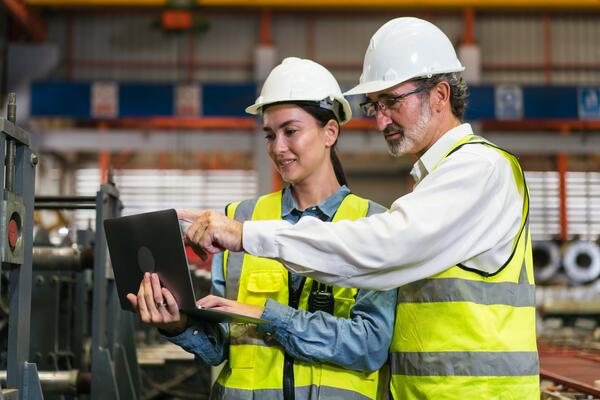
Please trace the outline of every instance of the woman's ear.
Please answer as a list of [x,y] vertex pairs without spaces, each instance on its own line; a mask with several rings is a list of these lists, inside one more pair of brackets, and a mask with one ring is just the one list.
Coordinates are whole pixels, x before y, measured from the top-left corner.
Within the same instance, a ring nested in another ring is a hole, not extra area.
[[323,128],[325,136],[325,144],[328,148],[333,146],[336,142],[338,137],[339,131],[339,125],[334,119],[330,119]]

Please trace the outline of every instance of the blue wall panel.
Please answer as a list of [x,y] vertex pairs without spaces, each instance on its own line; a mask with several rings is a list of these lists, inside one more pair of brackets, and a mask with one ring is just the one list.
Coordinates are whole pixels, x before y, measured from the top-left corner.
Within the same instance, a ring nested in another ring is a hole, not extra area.
[[36,116],[70,117],[77,118],[89,118],[91,111],[90,103],[91,99],[90,94],[90,84],[85,82],[38,82],[33,84],[31,90],[31,115]]
[[523,86],[524,112],[524,119],[578,119],[578,114],[577,87],[548,86],[531,87]]
[[[31,91],[32,95],[31,112],[33,116],[53,116],[77,118],[90,118],[90,82],[38,82],[33,84]],[[174,96],[175,84],[171,83],[152,84],[144,83],[119,84],[119,110],[118,117],[136,117],[171,116],[175,114]],[[524,119],[578,119],[578,88],[574,86],[522,86]],[[241,83],[237,84],[201,84],[201,95],[202,115],[210,117],[248,117],[244,109],[255,102],[257,86],[253,83]],[[471,86],[465,119],[471,121],[483,119],[491,120],[496,119],[495,94],[495,87],[489,85]],[[354,103],[363,98],[355,96],[349,100]],[[359,112],[354,116],[359,118],[363,116]]]
[[160,116],[170,116],[174,114],[174,85],[170,84],[119,84],[119,117],[137,117]]
[[253,104],[257,96],[256,91],[256,84],[205,84],[202,86],[203,100],[203,116],[218,116],[245,117],[250,116],[244,112],[245,108]]
[[465,119],[469,121],[483,119],[495,119],[495,90],[494,86],[474,86],[469,88],[468,104],[465,113]]

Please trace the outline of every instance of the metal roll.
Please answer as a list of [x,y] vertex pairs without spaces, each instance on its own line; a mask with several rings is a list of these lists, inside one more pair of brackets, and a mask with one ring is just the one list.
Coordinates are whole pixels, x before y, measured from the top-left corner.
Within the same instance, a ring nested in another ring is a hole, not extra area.
[[92,269],[94,265],[94,253],[92,248],[81,248],[77,246],[67,247],[41,247],[33,247],[33,269],[39,271],[80,271],[86,269]]
[[532,244],[533,262],[534,266],[535,281],[539,283],[543,283],[548,281],[554,277],[560,268],[560,249],[557,243],[550,241],[534,241]]
[[[38,375],[44,395],[73,395],[90,393],[91,373],[82,373],[78,370],[69,370],[67,371],[38,371]],[[5,370],[0,372],[0,382],[4,388],[6,384],[7,373]]]
[[596,279],[600,276],[600,248],[594,242],[580,241],[574,241],[568,245],[563,255],[563,266],[568,277],[575,283],[583,283],[592,281]]

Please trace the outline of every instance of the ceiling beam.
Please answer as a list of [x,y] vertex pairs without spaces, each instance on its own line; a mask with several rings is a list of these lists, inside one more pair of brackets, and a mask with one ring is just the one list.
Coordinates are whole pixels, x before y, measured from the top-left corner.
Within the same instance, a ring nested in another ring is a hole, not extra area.
[[[43,152],[52,151],[76,151],[89,152],[112,151],[165,152],[207,151],[227,152],[232,151],[254,152],[255,135],[263,136],[262,132],[248,130],[230,131],[226,134],[219,130],[185,131],[153,130],[151,134],[145,129],[112,129],[100,133],[95,129],[61,129],[55,130],[49,129],[31,135],[31,145],[34,150]],[[596,132],[581,132],[564,135],[553,132],[485,132],[485,137],[500,146],[518,154],[543,155],[551,155],[560,152],[573,155],[600,154],[600,135]],[[343,131],[338,144],[338,150],[343,153],[370,154],[387,154],[387,147],[381,135],[372,129],[367,131]]]
[[[477,9],[554,9],[558,8],[569,9],[600,9],[600,2],[596,0],[490,0],[483,1],[477,0],[335,0],[196,0],[196,4],[203,7],[270,8],[288,9],[293,8],[314,9],[339,8],[346,9],[350,8],[387,9],[394,8],[411,9],[452,8],[456,9],[470,7]],[[161,7],[169,5],[169,0],[25,0],[29,5],[58,7],[65,6],[148,6]]]
[[38,14],[33,11],[24,3],[20,0],[2,0],[2,3],[9,12],[12,17],[23,31],[25,31],[35,42],[44,42],[46,39],[46,25],[42,18]]

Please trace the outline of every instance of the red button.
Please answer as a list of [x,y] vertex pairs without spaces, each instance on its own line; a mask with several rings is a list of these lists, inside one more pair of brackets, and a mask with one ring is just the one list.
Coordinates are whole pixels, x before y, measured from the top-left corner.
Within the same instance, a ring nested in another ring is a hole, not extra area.
[[12,218],[9,222],[8,229],[8,241],[10,248],[14,250],[16,246],[18,238],[18,227],[17,222],[13,219]]

